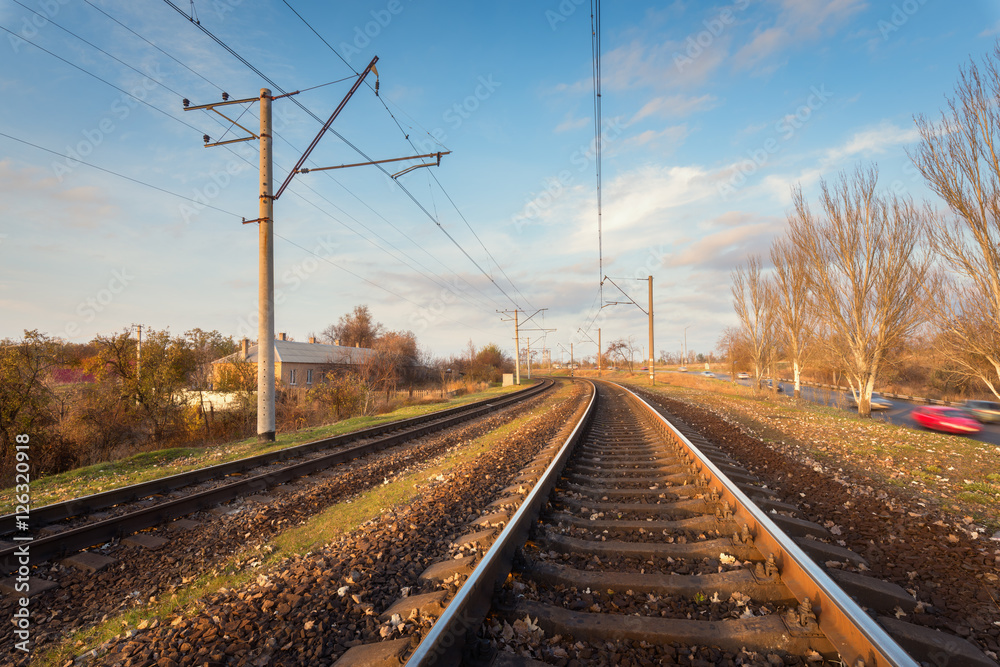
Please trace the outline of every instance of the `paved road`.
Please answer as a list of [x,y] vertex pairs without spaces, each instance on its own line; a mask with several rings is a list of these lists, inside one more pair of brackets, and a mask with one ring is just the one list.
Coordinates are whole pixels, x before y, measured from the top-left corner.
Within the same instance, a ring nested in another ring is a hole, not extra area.
[[[874,419],[881,419],[894,424],[920,429],[910,414],[917,405],[908,401],[886,398],[893,405],[890,409],[871,413]],[[849,392],[843,392],[827,389],[803,386],[802,391],[802,398],[817,403],[839,407],[849,412],[856,412],[855,408],[848,407]],[[1000,446],[1000,424],[983,424],[983,430],[976,434],[968,436],[961,436]],[[779,383],[787,396],[791,396],[794,387],[792,383]],[[716,379],[729,382],[730,375],[722,373],[716,373]],[[740,384],[750,387],[750,380],[736,380]],[[694,375],[698,373],[687,373]]]

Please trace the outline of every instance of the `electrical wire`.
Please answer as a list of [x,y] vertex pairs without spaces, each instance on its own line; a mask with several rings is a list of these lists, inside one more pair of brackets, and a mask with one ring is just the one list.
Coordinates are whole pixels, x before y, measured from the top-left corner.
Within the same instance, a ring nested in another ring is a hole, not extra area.
[[91,163],[81,159],[68,156],[58,152],[8,134],[0,132],[1,136],[62,158],[68,159],[126,180],[151,188],[178,198],[183,199],[237,218],[242,218],[237,214],[220,208],[191,198],[155,185],[148,183],[120,173]]
[[202,130],[184,121],[132,94],[126,91],[120,87],[62,57],[15,33],[4,26],[0,25],[0,29],[8,33],[67,64],[84,73],[119,91],[130,98],[135,100],[156,111],[204,135]]
[[[0,133],[3,136],[66,159],[75,161],[88,166],[127,180],[131,181],[137,184],[152,188],[169,195],[173,196],[237,217],[241,217],[236,214],[212,205],[201,202],[160,187],[139,180],[79,159],[64,155],[57,152],[7,134]],[[17,35],[7,28],[0,26],[0,28],[29,44],[92,77],[132,98],[186,126],[197,131],[201,132],[200,129],[133,95],[100,76],[89,71],[75,64],[39,45],[29,40]],[[146,78],[156,83],[177,96],[182,97],[180,93],[172,89],[161,81],[140,71],[135,67],[115,56],[93,43],[89,41],[72,31],[49,19],[51,23],[65,32],[71,35],[124,66]],[[159,50],[166,55],[196,74],[196,72],[168,54],[154,44],[112,17],[95,6],[91,5],[103,14]],[[305,89],[310,90],[342,81],[352,77],[346,77],[341,79]],[[14,2],[31,12],[37,15],[39,14],[17,0],[14,0]],[[249,162],[247,159],[240,156],[230,149],[231,153],[243,160]],[[447,289],[447,287],[432,279],[432,282]],[[250,107],[246,107],[241,115],[245,114]],[[409,268],[413,269],[414,267],[403,261]],[[336,220],[332,215],[324,211],[327,215]],[[213,83],[202,76],[201,78],[210,83]],[[219,88],[222,89],[215,84],[211,84]],[[315,207],[322,211],[321,207]],[[365,237],[358,232],[359,236]],[[372,243],[377,247],[379,245]]]
[[[6,133],[0,132],[1,136],[61,158],[87,166],[142,186],[147,187],[168,195],[238,218],[243,218],[240,215],[205,202],[196,200],[186,196],[159,186],[140,180],[100,166],[79,158],[75,158],[44,147],[34,143],[14,136]],[[194,126],[171,115],[160,108],[146,102],[122,89],[114,84],[99,76],[74,64],[43,47],[40,46],[31,41],[18,36],[18,38],[58,59],[67,64],[73,65],[77,69],[82,72],[99,80],[105,84],[140,102],[144,102],[148,106],[153,109],[160,112],[192,129],[199,130]],[[131,65],[114,56],[101,48],[60,25],[52,22],[57,27],[68,33],[123,65],[164,87],[180,97],[180,94],[174,91],[160,81],[143,73]],[[326,258],[316,255],[328,263],[384,290],[408,302],[420,307],[420,305],[413,301],[358,275]],[[249,160],[233,151],[229,146],[225,146],[233,155],[242,160],[249,163]],[[453,320],[449,318],[442,318],[466,327],[476,329],[470,325]],[[317,205],[305,201],[313,205],[333,219],[337,219]],[[279,237],[287,242],[300,248],[303,247],[284,237]],[[377,247],[378,246],[362,235],[355,230],[351,230]],[[431,282],[447,289],[447,286],[443,285],[432,279]],[[0,28],[13,35],[14,33],[1,25]],[[33,10],[14,0],[18,4],[36,14]],[[413,266],[400,259],[400,261],[416,271]],[[459,292],[458,294],[463,297],[466,296]],[[244,110],[245,114],[250,107]],[[299,193],[295,193],[300,197]],[[478,304],[471,304],[475,306]]]
[[[79,159],[73,158],[31,142],[0,131],[0,136],[62,158],[72,159],[79,163],[142,186],[206,207],[240,219],[240,215],[209,204],[195,200],[186,196],[161,187]],[[366,278],[337,263],[310,250],[288,238],[275,233],[274,236],[298,248],[355,277],[364,282],[418,307],[422,305],[406,297]],[[474,326],[448,318],[441,317],[448,321],[478,331],[483,331]]]
[[[486,272],[441,224],[437,217],[432,215],[403,185],[399,184],[401,188],[410,198],[438,227],[459,249],[516,307],[520,308],[516,301],[495,281],[491,274]],[[436,175],[432,173],[434,180],[456,210],[463,221],[489,257],[497,267],[514,290],[527,302],[525,297],[505,273],[500,265],[492,255],[450,196],[440,183]],[[284,4],[341,60],[353,71],[358,72],[293,6],[287,0],[283,0]],[[379,95],[380,102],[416,153],[416,147],[392,112]],[[389,173],[380,165],[376,165],[387,175]]]
[[[60,157],[79,162],[86,165],[126,179],[130,180],[139,184],[158,189],[161,191],[171,195],[183,198],[198,204],[203,204],[202,202],[188,198],[171,191],[160,188],[152,185],[129,177],[114,171],[103,168],[88,162],[67,156],[34,144],[16,138],[9,135],[3,135],[15,140],[49,152]],[[93,48],[103,53],[121,64],[155,82],[180,97],[180,94],[174,91],[164,84],[156,79],[148,76],[144,74],[133,66],[112,55],[103,49],[73,32],[53,22],[53,25],[72,35],[81,41],[87,44]],[[109,86],[140,102],[143,102],[141,99],[131,94],[105,79],[78,66],[74,65],[77,69],[99,80]],[[160,112],[192,129],[198,130],[199,129],[190,124],[185,122],[157,107],[144,101],[147,106]],[[27,43],[51,55],[68,64],[74,64],[61,57],[29,40],[23,40]],[[238,158],[248,163],[251,163],[244,157],[239,155],[228,146],[226,146],[230,153],[231,153]],[[214,206],[204,204],[207,207],[238,217],[242,217]],[[443,288],[447,289],[447,286],[432,279],[431,282]],[[250,107],[249,106],[244,109],[244,114]],[[14,0],[17,4],[21,4],[18,0]],[[407,266],[414,268],[404,261]],[[33,12],[30,8],[26,7],[25,8]],[[0,26],[0,29],[7,29]],[[229,132],[228,128],[225,132]]]
[[[277,91],[283,95],[287,93],[284,89],[253,65],[205,27],[195,22],[171,0],[163,0],[167,4],[193,24]],[[430,220],[434,222],[449,239],[504,296],[517,306],[516,302],[503,288],[498,285],[491,275],[486,272],[426,208],[404,185],[396,181],[397,185],[402,191]],[[367,161],[373,162],[372,158],[336,130],[331,127],[326,130],[336,136],[348,146],[360,155]],[[323,120],[294,97],[289,97],[291,101],[303,111],[322,124]],[[389,172],[380,164],[374,164],[386,177],[392,178]]]
[[601,299],[603,304],[603,283],[604,279],[603,264],[602,204],[602,121],[601,88],[601,25],[600,0],[591,0],[592,56],[594,103],[596,183],[599,259],[599,268]]
[[[180,93],[171,89],[167,85],[160,81],[143,73],[133,66],[126,62],[125,62],[109,53],[103,49],[89,41],[83,38],[77,34],[53,22],[54,24],[65,32],[72,35],[81,41],[87,44],[93,48],[103,53],[109,57],[115,60],[126,67],[148,78],[153,81],[162,86],[179,97],[182,97]],[[183,66],[197,75],[211,85],[212,85],[220,90],[224,90],[216,84],[205,77],[199,74],[189,67],[188,68],[185,64],[162,49],[158,47],[150,41],[129,28],[119,21],[102,10],[92,5],[90,5],[99,11],[104,15],[117,23],[128,30],[141,39],[169,57],[179,64]],[[386,250],[373,243],[376,247],[385,252],[395,259],[402,262],[410,268],[420,273],[420,271],[416,269],[406,261],[399,258],[390,253]],[[210,116],[213,120],[221,125],[225,128],[225,130],[220,138],[220,140],[225,137],[232,128],[231,124],[228,128],[215,116]],[[304,89],[302,90],[310,90],[346,80],[353,77],[346,77],[334,81]],[[236,157],[250,164],[249,160],[233,151],[231,147],[225,146],[226,149]],[[440,287],[444,289],[450,289],[449,287],[441,282],[439,282],[433,278],[429,278],[431,282]],[[457,292],[460,296],[473,306],[479,308],[483,306],[472,302],[461,292]],[[252,105],[247,105],[243,110],[240,115],[237,119],[237,123],[241,117],[245,114],[252,109]],[[316,206],[307,200],[306,201],[333,219],[336,220],[336,218],[320,207]],[[484,297],[489,298],[488,296],[484,294],[473,285],[467,281],[466,281],[469,285],[481,293]],[[16,0],[13,0],[26,9],[32,12],[38,14],[32,10]],[[427,271],[436,276],[438,279],[443,280],[442,278],[425,267],[423,268]],[[399,253],[403,252],[397,248],[392,244],[384,239],[381,239],[385,242],[394,247]],[[296,147],[282,137],[284,141],[294,148]],[[105,83],[109,85],[114,85],[101,78],[101,80]],[[373,233],[375,232],[363,225],[360,225]],[[461,280],[465,280],[461,276],[457,276]],[[365,238],[362,234],[357,234],[363,238]],[[300,193],[295,195],[301,197]],[[416,246],[416,243],[410,239],[412,243],[413,242]],[[389,224],[395,228],[395,226],[390,223]],[[328,199],[327,202],[332,204]],[[360,224],[361,222],[354,220]],[[171,116],[171,117],[176,119],[176,117]],[[338,219],[337,222],[341,222]],[[191,127],[190,125],[187,126]]]
[[[422,307],[420,304],[406,297],[364,277],[330,260],[287,238],[274,233],[274,236],[324,261],[358,279],[395,297],[418,307]],[[445,317],[441,317],[445,320],[489,335],[489,333],[471,325]]]
[[157,50],[161,53],[206,82],[222,91],[223,89],[192,68],[135,31],[94,4],[89,0],[82,0],[88,5],[125,29]]

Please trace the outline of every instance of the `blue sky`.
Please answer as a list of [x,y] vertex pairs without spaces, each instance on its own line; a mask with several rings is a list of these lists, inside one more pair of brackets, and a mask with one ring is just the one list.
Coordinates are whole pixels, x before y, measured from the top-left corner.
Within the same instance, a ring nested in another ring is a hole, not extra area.
[[[336,121],[334,129],[374,159],[450,149],[439,168],[416,170],[398,179],[417,203],[375,167],[298,175],[275,206],[276,328],[302,341],[362,302],[390,329],[411,329],[434,355],[455,353],[469,341],[511,345],[512,329],[496,310],[546,308],[547,347],[573,342],[587,355],[595,350],[576,330],[601,325],[605,342],[630,334],[645,346],[645,316],[634,306],[599,309],[590,3],[575,0],[489,3],[388,0],[342,3],[288,0],[333,51],[280,0],[194,0],[200,23],[286,91],[309,88],[354,75],[335,51],[359,71],[377,54],[381,100],[363,87]],[[882,184],[937,204],[909,163],[905,150],[915,142],[914,114],[939,115],[964,63],[992,51],[1000,32],[1000,9],[988,1],[739,0],[727,3],[604,3],[602,14],[603,200],[603,271],[645,305],[645,275],[654,275],[657,350],[679,351],[686,326],[689,348],[707,352],[734,321],[729,273],[751,253],[764,253],[784,227],[791,185],[799,183],[814,202],[820,181],[864,161],[878,162]],[[219,101],[222,89],[235,98],[255,97],[265,82],[167,4],[157,0],[0,0],[0,132],[72,158],[68,160],[0,135],[0,338],[34,328],[79,342],[138,323],[179,333],[194,327],[256,337],[257,229],[239,219],[257,217],[256,142],[205,149],[200,136],[221,137],[227,129],[207,111],[182,111],[182,96],[197,104]],[[275,101],[275,181],[280,183],[320,127],[314,119],[285,99]],[[350,79],[298,94],[304,106],[325,120],[352,84]],[[363,157],[329,134],[312,154],[311,167],[363,161]],[[73,157],[201,203],[196,203],[79,163]],[[255,107],[239,121],[257,131]],[[605,284],[605,300],[615,300],[615,287]],[[115,56],[116,61],[58,26]]]

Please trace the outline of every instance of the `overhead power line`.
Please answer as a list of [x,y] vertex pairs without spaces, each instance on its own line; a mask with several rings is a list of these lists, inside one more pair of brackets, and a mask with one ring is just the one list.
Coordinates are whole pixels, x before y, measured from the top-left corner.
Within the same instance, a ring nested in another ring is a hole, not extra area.
[[98,75],[91,72],[47,49],[15,33],[4,26],[0,26],[0,29],[10,34],[44,52],[56,58],[66,64],[96,79],[117,90],[132,99],[143,104],[151,109],[172,119],[198,132],[203,134],[204,132],[198,128],[174,116],[162,109],[130,93],[122,88]]
[[[401,188],[460,250],[504,295],[516,305],[516,301],[510,297],[494,279],[491,274],[485,271],[444,227],[439,221],[437,216],[430,213],[405,187],[400,184]],[[452,198],[444,188],[435,174],[431,173],[432,177],[470,231],[513,289],[527,302],[527,299],[505,273],[502,267],[492,255]],[[282,1],[302,22],[314,34],[346,65],[357,74],[357,71],[287,0]],[[417,149],[415,145],[380,95],[380,101],[386,111],[395,123],[406,140],[416,152]]]
[[[54,23],[58,27],[98,51],[113,59],[128,68],[156,83],[179,97],[183,97],[180,93],[172,89],[164,83],[142,72],[135,67],[109,53],[97,45],[89,41],[72,31],[60,25]],[[197,72],[141,35],[130,28],[117,19],[92,4],[88,2],[90,6],[99,11],[105,16],[118,24],[162,53],[190,71],[222,92],[223,88]],[[369,206],[354,193],[334,179],[332,179],[360,202],[381,218],[388,224],[395,229],[408,240],[427,254],[432,258],[437,260],[436,257],[428,252],[414,240],[404,233],[397,227],[387,219]],[[496,305],[495,301],[472,284],[467,281],[464,277],[456,273],[456,277],[493,304]],[[478,304],[470,301],[464,292],[460,291],[451,290],[471,305],[478,308],[483,308],[490,307],[485,304]],[[343,81],[354,77],[349,76],[334,81],[321,84],[300,90],[299,92],[311,90]],[[416,269],[404,259],[399,258],[373,243],[373,245],[409,267],[420,273],[422,272]],[[231,123],[228,127],[217,117],[213,115],[212,119],[223,127],[226,128],[220,139],[226,136],[233,126]],[[251,162],[244,157],[240,155],[227,146],[227,150],[237,158],[250,165],[254,166]],[[312,205],[332,219],[341,224],[336,218],[320,207],[307,200],[303,200]],[[421,274],[429,279],[436,285],[444,289],[451,289],[446,285],[425,274]],[[97,78],[107,85],[114,87],[118,90],[121,90],[108,81],[90,72],[85,72]],[[243,111],[240,116],[247,113],[256,118],[252,111],[252,107],[248,106]],[[293,144],[279,134],[274,133],[286,143],[294,149],[298,150]],[[400,249],[386,239],[378,237],[383,241],[395,249],[402,254]],[[332,202],[317,193],[307,185],[303,184],[303,186],[312,191],[333,206]],[[352,217],[352,219],[365,229],[378,236],[375,232]],[[440,280],[441,277],[434,274],[428,267],[423,267],[423,269]],[[181,121],[173,116],[169,116],[189,127],[190,125]],[[148,103],[145,104],[159,110],[164,113],[163,110]],[[439,261],[444,268],[448,268],[444,263]],[[46,50],[46,52],[58,58],[59,57]],[[296,196],[302,198],[301,194],[295,193]],[[31,8],[21,5],[32,12]],[[347,213],[337,207],[342,213]],[[357,234],[367,240],[363,235]],[[235,120],[239,123],[239,117]],[[14,0],[20,4],[18,0]],[[77,69],[83,69],[79,67]]]
[[604,278],[603,263],[602,212],[602,121],[601,76],[601,15],[600,0],[591,0],[592,46],[592,58],[594,105],[595,151],[596,175],[596,189],[599,255],[599,274],[601,294],[601,300],[603,303],[603,282]]
[[137,179],[83,160],[78,157],[72,157],[5,133],[0,132],[1,136],[59,157],[73,161],[143,186],[148,187],[178,198],[183,199],[237,218],[241,217],[240,215],[203,202],[198,201],[186,196],[158,186]]
[[[396,183],[402,191],[448,238],[466,257],[504,296],[514,304],[519,305],[476,261],[409,190],[397,180]],[[171,0],[163,0],[170,6],[266,82],[283,95],[288,94],[285,90],[211,32],[199,23],[194,21]],[[373,162],[371,157],[332,127],[326,130],[335,135],[348,146],[368,161]],[[303,111],[322,124],[320,117],[306,107],[293,96],[290,100]],[[391,177],[390,173],[380,164],[374,164],[386,177]]]

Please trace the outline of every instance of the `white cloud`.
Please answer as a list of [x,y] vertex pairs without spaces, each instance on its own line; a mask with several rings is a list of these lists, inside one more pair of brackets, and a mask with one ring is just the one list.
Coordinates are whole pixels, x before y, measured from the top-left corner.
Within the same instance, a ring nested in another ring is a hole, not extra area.
[[680,94],[667,97],[661,96],[655,97],[648,102],[630,119],[629,125],[651,116],[661,117],[678,116],[685,116],[697,111],[707,110],[715,106],[717,99],[713,96],[707,94],[697,97],[693,97]]
[[583,128],[592,122],[592,119],[587,117],[577,118],[572,118],[572,111],[565,116],[565,117],[555,128],[554,132],[559,133]]
[[746,218],[741,225],[721,230],[697,239],[678,251],[665,255],[663,259],[664,265],[674,267],[691,266],[704,269],[729,270],[744,262],[747,256],[753,254],[766,254],[773,238],[784,229],[784,221],[778,218],[765,218],[751,224],[746,224],[756,216],[746,214]]
[[[785,50],[835,32],[853,16],[868,8],[866,0],[831,0],[820,4],[813,0],[771,0],[781,8],[772,26],[760,25],[754,32],[751,40],[736,52],[735,58],[737,70],[758,69],[768,59]],[[773,70],[773,66],[762,68],[765,72]]]
[[988,27],[978,34],[978,37],[990,37],[995,35],[1000,34],[1000,21],[989,27]]
[[622,144],[625,149],[642,148],[665,145],[669,149],[674,149],[683,143],[689,133],[688,127],[685,123],[680,125],[670,126],[658,131],[654,130],[648,130],[636,135],[626,138]]
[[827,151],[824,159],[824,163],[836,163],[855,156],[869,156],[886,152],[890,148],[915,142],[921,137],[915,127],[909,128],[902,128],[889,121],[883,121],[878,126],[857,132],[842,146],[832,148]]

